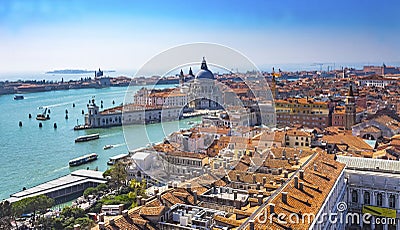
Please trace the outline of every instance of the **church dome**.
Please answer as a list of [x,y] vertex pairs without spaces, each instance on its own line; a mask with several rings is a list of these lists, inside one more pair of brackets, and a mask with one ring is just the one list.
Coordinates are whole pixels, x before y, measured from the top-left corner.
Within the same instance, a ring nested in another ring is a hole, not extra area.
[[201,65],[201,68],[197,73],[195,77],[197,79],[209,79],[214,80],[214,75],[208,68],[206,62],[204,57]]

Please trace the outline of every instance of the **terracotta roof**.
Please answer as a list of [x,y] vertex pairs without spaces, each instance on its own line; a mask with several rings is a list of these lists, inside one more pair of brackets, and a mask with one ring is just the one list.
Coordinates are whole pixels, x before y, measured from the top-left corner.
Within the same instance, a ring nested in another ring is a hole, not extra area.
[[[129,216],[125,217],[121,215],[112,218],[114,221],[114,225],[110,225],[109,221],[105,223],[105,229],[109,230],[122,229],[142,230],[143,229],[155,229],[148,220],[142,218],[139,213],[142,207],[137,207],[128,211],[128,215]],[[97,224],[96,226],[91,229],[95,230],[99,230],[99,226]]]
[[369,127],[364,127],[366,128],[362,129],[362,132],[372,133],[376,132],[380,132],[380,129],[377,128],[373,126],[367,126]]
[[145,216],[157,216],[161,215],[165,208],[165,206],[151,207],[147,207],[145,206],[140,209],[140,215]]
[[215,217],[214,215],[214,220],[218,222],[220,222],[224,224],[228,225],[232,227],[239,227],[241,224],[241,222],[234,219],[228,218],[218,215],[216,215]]
[[[323,153],[318,153],[304,168],[304,179],[299,179],[299,183],[304,182],[304,189],[302,190],[295,188],[293,178],[282,191],[272,198],[269,202],[275,204],[275,213],[282,213],[286,214],[285,220],[289,222],[287,219],[291,213],[297,213],[301,216],[301,213],[312,213],[317,214],[336,181],[344,169],[345,165],[334,160],[334,156]],[[271,224],[268,220],[267,223],[259,223],[257,216],[255,219],[255,229],[286,229],[289,227],[292,229],[309,229],[310,224],[305,218],[305,222],[299,221],[299,223],[285,225],[283,224],[279,224],[275,216]],[[282,192],[287,192],[287,203],[282,202]],[[264,211],[268,213],[268,206],[258,212],[258,215],[264,215]],[[318,170],[314,171],[314,163],[316,166]],[[249,229],[248,224],[246,229]]]
[[283,155],[283,152],[285,152],[286,158],[289,158],[294,159],[294,155],[296,154],[299,158],[307,157],[313,154],[314,153],[312,150],[306,149],[298,149],[286,147],[274,147],[276,148],[272,148],[270,151],[276,159],[281,159]]
[[372,151],[373,149],[370,145],[365,142],[362,138],[354,136],[350,134],[343,133],[339,133],[335,135],[323,135],[322,140],[330,144],[345,145],[349,147],[351,149],[355,150]]

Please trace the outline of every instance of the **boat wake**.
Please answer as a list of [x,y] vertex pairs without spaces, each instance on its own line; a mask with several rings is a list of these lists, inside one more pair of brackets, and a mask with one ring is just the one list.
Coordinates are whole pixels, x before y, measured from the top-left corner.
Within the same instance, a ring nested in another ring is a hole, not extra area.
[[57,107],[65,105],[68,105],[72,103],[70,102],[63,102],[65,103],[61,103],[50,105],[41,106],[44,108],[50,108]]
[[53,173],[57,172],[62,171],[69,168],[68,165],[54,170],[51,172]]
[[121,144],[116,144],[112,146],[115,148],[123,146],[126,146],[126,143],[119,143]]
[[99,137],[103,138],[115,136],[120,135],[120,133],[111,133],[113,134],[108,134],[102,135]]

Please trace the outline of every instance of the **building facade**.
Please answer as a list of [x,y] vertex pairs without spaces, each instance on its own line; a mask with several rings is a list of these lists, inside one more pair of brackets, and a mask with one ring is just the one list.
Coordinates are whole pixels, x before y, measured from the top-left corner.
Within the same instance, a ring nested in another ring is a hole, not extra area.
[[283,100],[275,100],[276,114],[276,122],[278,127],[282,127],[296,125],[302,125],[308,127],[312,127],[325,128],[330,126],[331,120],[330,111],[328,102],[316,101],[311,98],[291,98]]

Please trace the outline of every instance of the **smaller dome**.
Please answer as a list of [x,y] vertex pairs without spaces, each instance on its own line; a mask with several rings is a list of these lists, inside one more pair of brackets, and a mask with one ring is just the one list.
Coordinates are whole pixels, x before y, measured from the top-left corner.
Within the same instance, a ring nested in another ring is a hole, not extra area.
[[214,80],[214,74],[208,69],[204,56],[203,59],[201,66],[201,69],[197,73],[195,77],[197,79],[209,79]]

